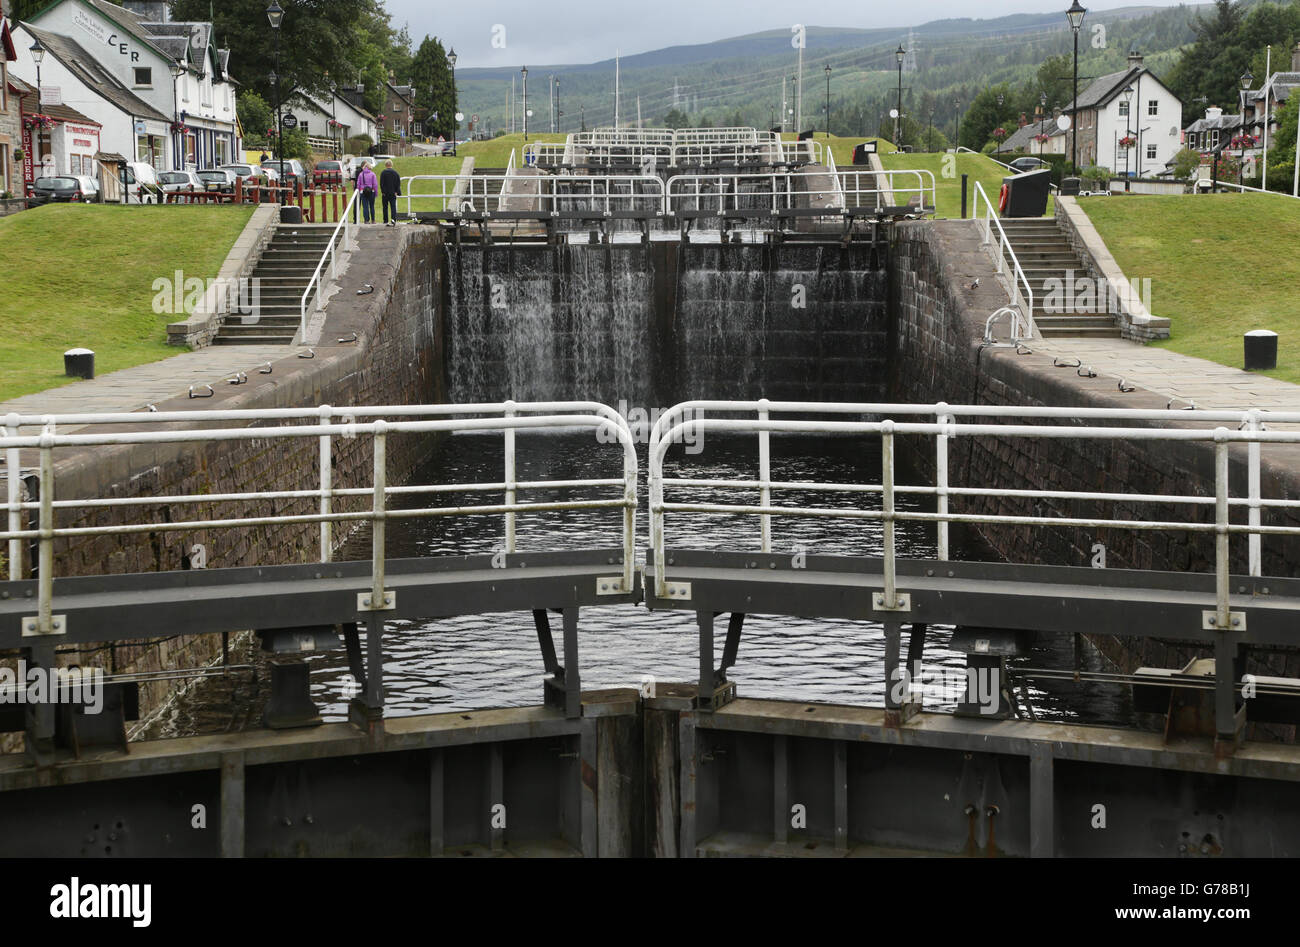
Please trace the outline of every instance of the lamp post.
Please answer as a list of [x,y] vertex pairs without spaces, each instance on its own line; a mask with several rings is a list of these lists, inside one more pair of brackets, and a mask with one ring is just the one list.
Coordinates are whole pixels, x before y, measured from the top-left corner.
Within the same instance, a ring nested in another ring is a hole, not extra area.
[[826,80],[826,104],[825,108],[826,114],[826,122],[825,137],[829,138],[829,90],[830,80],[832,69],[828,63],[824,68]]
[[1043,136],[1047,134],[1045,125],[1046,121],[1046,110],[1048,97],[1045,91],[1040,93],[1040,106],[1039,111],[1040,119],[1038,125],[1038,131],[1039,150],[1040,161],[1043,150]]
[[1240,187],[1243,183],[1246,140],[1246,128],[1244,115],[1246,96],[1253,82],[1254,78],[1249,69],[1240,77],[1241,95],[1241,127],[1240,131],[1241,145],[1239,152],[1239,193],[1245,193]]
[[[36,107],[36,113],[41,114],[41,63],[46,52],[45,48],[38,39],[34,39],[33,44],[29,49],[36,67],[37,80],[36,85],[37,96]],[[33,168],[40,163],[43,156],[39,153],[41,149],[41,129],[38,125],[32,129],[32,141],[35,152],[32,156]]]
[[1073,57],[1073,93],[1071,119],[1071,162],[1074,185],[1072,190],[1063,188],[1062,193],[1078,193],[1077,135],[1078,93],[1078,45],[1079,33],[1086,11],[1077,0],[1073,0],[1071,7],[1065,12],[1073,35],[1074,52]]
[[280,86],[280,28],[284,13],[276,0],[272,1],[266,12],[270,25],[274,32],[276,41],[275,70],[270,77],[274,86],[276,110],[276,132],[274,146],[274,153],[277,160],[282,159],[282,124]]
[[[996,101],[999,109],[998,118],[998,123],[997,127],[1002,127],[1001,110],[1004,104],[1004,94],[997,94]],[[1001,141],[1003,140],[998,138],[996,152],[1000,154]]]
[[[339,154],[339,147],[338,140],[341,135],[341,131],[336,118],[336,107],[335,103],[336,95],[336,87],[331,81],[330,85],[331,97],[331,141],[332,157],[337,159]],[[328,80],[329,74],[326,70],[325,75]]]
[[446,60],[450,68],[453,100],[452,105],[453,118],[455,122],[455,132],[453,136],[452,149],[452,155],[455,156],[457,152],[459,132],[459,121],[457,107],[458,106],[457,99],[455,77],[455,67],[457,60],[457,56],[452,46],[447,55]]
[[927,152],[933,152],[933,126],[934,108],[930,107],[928,114],[929,126],[927,136]]
[[895,123],[895,144],[897,150],[901,150],[901,131],[902,111],[901,98],[902,86],[901,84],[903,63],[906,56],[906,52],[900,44],[895,52],[897,63],[898,76],[897,97],[897,117]]
[[564,113],[561,108],[560,93],[560,77],[556,76],[554,81],[555,93],[556,121],[556,132],[562,134],[562,118]]
[[[176,59],[171,62],[169,66],[170,72],[173,79],[173,99],[174,105],[173,124],[179,123],[179,111],[177,86],[179,78],[184,73],[184,68],[180,60]],[[179,133],[173,127],[173,167],[179,169],[181,166],[181,145],[179,139]]]
[[521,68],[521,74],[522,78],[523,132],[524,142],[528,141],[527,104],[527,79],[528,71],[526,65]]
[[[1125,139],[1127,140],[1131,135],[1131,104],[1134,93],[1132,86],[1127,86],[1121,94],[1121,97],[1125,105],[1125,118],[1126,122]],[[1130,187],[1128,181],[1130,173],[1129,166],[1129,158],[1130,146],[1126,146],[1125,151],[1126,159],[1125,164],[1126,192]]]
[[954,147],[954,153],[957,153],[957,150],[960,146],[959,140],[960,124],[960,109],[961,103],[960,99],[954,99],[953,104],[956,116],[955,120]]

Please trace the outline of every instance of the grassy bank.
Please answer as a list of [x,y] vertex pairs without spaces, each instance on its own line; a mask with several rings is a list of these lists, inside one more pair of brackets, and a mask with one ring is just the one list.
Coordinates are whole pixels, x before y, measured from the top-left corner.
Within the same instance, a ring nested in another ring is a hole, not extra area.
[[1171,319],[1171,339],[1154,344],[1225,365],[1242,367],[1243,355],[1242,333],[1254,329],[1269,329],[1279,333],[1278,369],[1266,374],[1300,384],[1300,322],[1294,302],[1295,285],[1300,276],[1300,262],[1290,249],[1300,243],[1300,203],[1283,196],[1259,194],[1222,194],[1218,195],[1153,196],[1134,195],[1079,199],[1128,279],[1151,279],[1151,313]]
[[[990,201],[996,204],[1003,178],[1011,173],[987,156],[963,153],[954,156],[938,153],[890,153],[881,155],[882,164],[887,169],[926,169],[934,175],[937,201],[937,217],[959,218],[961,210],[961,174],[969,174],[968,205],[968,216],[976,215],[975,183],[979,182]],[[909,183],[900,178],[898,183],[901,188]],[[1049,198],[1048,213],[1053,211]]]
[[73,347],[88,347],[96,352],[96,373],[101,374],[162,359],[181,351],[166,344],[166,324],[184,318],[184,314],[154,314],[155,278],[172,279],[175,271],[203,279],[216,276],[231,247],[253,212],[253,206],[126,206],[54,204],[0,218],[0,401],[73,382],[63,375],[62,352]]

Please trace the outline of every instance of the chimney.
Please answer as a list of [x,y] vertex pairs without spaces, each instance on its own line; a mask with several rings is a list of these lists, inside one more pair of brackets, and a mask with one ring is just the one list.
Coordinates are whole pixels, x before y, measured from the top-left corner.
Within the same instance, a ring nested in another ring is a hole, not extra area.
[[1142,68],[1144,56],[1137,49],[1131,49],[1128,55],[1128,64],[1130,69],[1137,68]]
[[1222,115],[1222,109],[1219,107],[1207,107],[1205,116],[1207,121],[1213,121],[1221,119]]

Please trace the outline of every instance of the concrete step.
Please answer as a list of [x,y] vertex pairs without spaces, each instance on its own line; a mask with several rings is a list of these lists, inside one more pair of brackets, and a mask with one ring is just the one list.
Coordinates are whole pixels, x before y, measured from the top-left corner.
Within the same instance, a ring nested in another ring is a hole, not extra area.
[[1122,338],[1122,332],[1118,327],[1096,328],[1052,328],[1039,326],[1039,332],[1045,338]]
[[276,335],[244,336],[225,336],[218,334],[213,340],[212,345],[288,345],[292,343],[292,334],[285,336]]
[[316,267],[316,262],[309,265],[280,264],[272,263],[270,264],[260,264],[253,272],[253,277],[272,278],[294,278],[301,279],[304,286],[311,279]]
[[1106,313],[1091,314],[1087,313],[1061,314],[1045,313],[1034,311],[1033,316],[1034,320],[1041,327],[1091,327],[1113,327],[1117,328],[1114,316]]

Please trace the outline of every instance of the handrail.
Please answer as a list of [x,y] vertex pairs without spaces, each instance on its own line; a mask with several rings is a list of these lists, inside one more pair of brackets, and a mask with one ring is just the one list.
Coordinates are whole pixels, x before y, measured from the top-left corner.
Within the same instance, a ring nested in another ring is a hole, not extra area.
[[323,270],[327,261],[329,265],[329,280],[337,280],[337,242],[342,235],[342,250],[345,252],[355,247],[355,241],[353,237],[351,217],[360,192],[354,190],[330,238],[319,262],[301,297],[300,304],[300,325],[298,335],[300,340],[306,335],[308,302],[315,289],[313,310],[320,311],[323,307],[323,297],[327,285],[323,278]]
[[[875,186],[881,173],[870,171],[832,171],[833,187],[811,192],[799,188],[806,176],[773,170],[769,172],[720,172],[709,174],[680,174],[668,178],[665,196],[667,213],[674,214],[684,211],[701,211],[715,208],[718,212],[757,208],[761,204],[773,212],[797,208],[801,197],[830,195],[831,204],[824,209],[829,217],[843,212],[851,194],[854,207],[880,206],[879,196],[894,189]],[[927,170],[899,169],[882,173],[892,182],[894,175],[914,175],[917,183],[914,188],[900,188],[903,192],[914,191],[920,197],[920,211],[933,210],[935,190],[933,175]],[[874,201],[863,200],[874,196]]]
[[[617,210],[647,209],[653,213],[662,213],[665,206],[665,183],[656,175],[635,174],[615,175],[564,174],[522,175],[512,173],[499,175],[475,174],[469,180],[469,189],[453,195],[447,184],[457,179],[457,175],[413,175],[402,179],[409,213],[412,198],[441,201],[442,212],[458,217],[466,213],[492,214],[512,209],[501,205],[508,201],[537,204],[531,211],[540,214],[559,214],[569,209],[568,205],[589,202],[604,203],[598,210],[607,216]],[[441,189],[431,193],[412,194],[412,184],[418,181],[431,181],[441,185]],[[506,191],[507,184],[519,185],[526,190]],[[499,190],[493,191],[491,186],[500,184]]]
[[[1010,259],[1013,271],[1011,298],[1012,305],[1019,309],[1021,318],[1013,321],[1011,344],[1034,338],[1036,328],[1033,314],[1034,304],[1033,290],[1011,245],[995,209],[978,180],[974,187],[976,219],[981,221],[983,236],[982,245],[992,246],[992,230],[995,225],[999,236],[998,247],[994,252],[998,275],[1002,274],[1006,259]],[[985,209],[984,217],[979,218],[981,201]]]
[[[937,205],[937,193],[934,175],[929,169],[883,169],[879,171],[837,170],[847,202],[849,194],[857,196],[864,194],[878,196],[888,194],[893,201],[899,200],[897,193],[917,195],[922,209],[934,211]],[[915,177],[915,186],[899,186],[894,179],[902,174]],[[865,188],[861,186],[865,180],[874,186]],[[859,200],[854,206],[864,206]]]
[[[657,419],[650,436],[648,462],[650,529],[655,568],[655,595],[666,598],[665,517],[667,513],[717,513],[758,517],[761,552],[771,552],[770,519],[774,516],[835,517],[885,522],[885,595],[888,608],[896,555],[892,540],[892,524],[901,520],[936,524],[937,560],[949,558],[949,525],[957,523],[1181,531],[1215,534],[1216,620],[1226,629],[1229,616],[1228,536],[1247,535],[1249,574],[1262,575],[1261,536],[1300,536],[1300,526],[1261,525],[1261,509],[1300,509],[1300,500],[1261,497],[1260,446],[1265,443],[1300,444],[1300,430],[1266,430],[1261,421],[1300,422],[1300,412],[1201,410],[1184,411],[1090,408],[1031,408],[983,405],[784,402],[764,401],[688,401],[670,408]],[[947,441],[953,437],[1208,442],[1215,446],[1215,493],[1211,495],[1162,495],[1137,493],[1030,489],[980,484],[950,485]],[[795,434],[856,434],[882,438],[882,480],[868,484],[789,482],[772,479],[767,441],[776,432]],[[948,502],[954,497],[988,497],[992,492],[1005,497],[1125,504],[1155,503],[1215,507],[1215,522],[1168,522],[1076,515],[951,513]],[[697,445],[706,431],[757,434],[759,477],[742,480],[664,477],[664,462],[669,447],[678,441]],[[893,483],[893,438],[900,434],[934,438],[935,485],[898,486]],[[882,509],[802,507],[772,505],[771,492],[783,490],[883,495]],[[759,491],[758,505],[713,502],[670,503],[665,500],[665,487]],[[1247,444],[1247,496],[1231,498],[1228,479],[1228,449],[1233,444]],[[936,513],[900,511],[891,505],[895,493],[936,497]],[[885,418],[879,421],[773,420],[776,414],[825,416],[836,414]],[[1229,509],[1245,507],[1249,515],[1246,524],[1229,523]],[[1106,422],[1163,422],[1170,427],[1106,426]],[[713,412],[754,416],[743,419],[706,417]],[[1040,424],[1049,420],[1074,423]]]
[[[39,501],[20,503],[12,484],[4,507],[10,515],[0,539],[8,539],[13,580],[23,540],[38,540],[37,635],[57,635],[53,610],[54,542],[68,537],[312,524],[320,526],[320,561],[331,561],[333,546],[332,526],[336,523],[372,523],[372,602],[385,603],[390,592],[384,588],[385,557],[383,524],[388,520],[448,515],[503,515],[505,524],[504,552],[515,552],[515,519],[518,514],[571,509],[621,509],[623,558],[620,592],[633,589],[638,469],[635,440],[626,421],[613,408],[594,402],[493,403],[493,404],[298,409],[45,416],[40,434],[20,435],[19,428],[32,419],[12,414],[5,417],[0,446],[9,462],[23,448],[40,450]],[[57,448],[244,441],[290,444],[301,438],[319,439],[319,486],[306,489],[164,496],[100,497],[56,501],[54,452]],[[487,483],[389,486],[385,441],[391,434],[422,434],[453,431],[502,432],[505,443],[503,480]],[[515,433],[522,430],[565,430],[577,427],[596,430],[599,441],[621,444],[624,470],[621,477],[519,481],[515,474]],[[319,501],[319,513],[217,516],[105,524],[58,527],[54,511],[214,504],[311,499]],[[333,483],[333,438],[373,437],[374,478],[370,486],[337,489]],[[504,503],[388,510],[387,497],[408,494],[443,494],[451,492],[504,492]],[[518,491],[597,488],[619,487],[617,498],[529,503],[516,500]],[[56,416],[65,423],[120,424],[123,418],[149,426],[168,425],[167,429],[58,434]],[[231,420],[300,420],[301,424],[210,429],[203,424]],[[373,497],[370,511],[341,512],[333,509],[334,499]],[[20,515],[23,510],[38,511],[38,529],[22,529]]]

